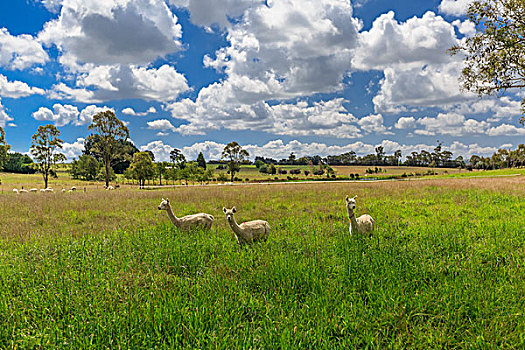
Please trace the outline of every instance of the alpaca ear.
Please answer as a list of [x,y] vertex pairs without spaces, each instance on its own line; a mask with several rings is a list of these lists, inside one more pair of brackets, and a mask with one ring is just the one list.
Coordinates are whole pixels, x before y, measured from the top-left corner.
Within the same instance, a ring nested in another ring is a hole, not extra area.
[[345,198],[345,201],[348,202],[349,200],[348,194]]
[[358,196],[357,195],[353,197],[354,201]]
[[166,198],[166,201],[169,205],[170,202],[168,198]]
[[236,213],[236,209],[234,206],[232,209],[233,214],[234,213]]
[[223,208],[223,212],[226,213],[227,210],[224,206]]

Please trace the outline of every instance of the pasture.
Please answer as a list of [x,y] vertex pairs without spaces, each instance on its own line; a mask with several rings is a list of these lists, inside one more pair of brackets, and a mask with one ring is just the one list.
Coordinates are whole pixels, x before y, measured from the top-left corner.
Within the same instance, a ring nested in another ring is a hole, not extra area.
[[[7,190],[14,183],[7,179],[0,195],[0,348],[334,348],[516,348],[525,347],[525,199],[525,176],[518,177],[443,179],[372,183],[366,182],[184,187],[142,191],[129,187],[107,192],[95,183],[84,192],[15,194]],[[237,206],[237,220],[267,219],[271,227],[269,241],[239,250],[222,212],[222,207]],[[161,197],[168,197],[175,213],[180,216],[203,211],[216,216],[211,231],[178,232],[169,221],[164,211],[157,210]],[[358,194],[356,214],[371,214],[377,223],[373,237],[349,236],[344,197]]]

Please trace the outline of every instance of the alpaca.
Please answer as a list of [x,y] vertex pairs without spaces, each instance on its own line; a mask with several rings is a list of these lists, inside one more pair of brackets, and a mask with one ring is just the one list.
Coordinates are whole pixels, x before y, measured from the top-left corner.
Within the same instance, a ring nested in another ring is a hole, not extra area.
[[368,233],[372,235],[374,228],[374,220],[371,216],[366,214],[362,215],[356,219],[354,211],[356,204],[355,199],[358,197],[356,196],[350,199],[347,195],[346,197],[346,205],[350,222],[350,226],[349,230],[351,235],[354,233]]
[[166,210],[168,216],[171,221],[176,227],[185,231],[188,231],[194,228],[200,227],[206,229],[210,229],[213,223],[214,218],[211,214],[201,213],[190,215],[185,216],[181,218],[176,217],[173,212],[170,204],[169,199],[163,199],[158,207],[158,210]]
[[239,245],[248,244],[258,241],[262,240],[266,241],[268,239],[270,228],[268,222],[261,220],[256,220],[242,223],[238,225],[234,217],[236,210],[235,206],[229,210],[223,207],[223,210],[226,216],[228,222],[235,234],[237,241]]

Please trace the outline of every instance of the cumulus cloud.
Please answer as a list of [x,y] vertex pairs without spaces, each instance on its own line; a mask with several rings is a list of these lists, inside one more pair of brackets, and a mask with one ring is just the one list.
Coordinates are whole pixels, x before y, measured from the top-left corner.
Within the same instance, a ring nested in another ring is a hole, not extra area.
[[491,124],[484,121],[478,121],[474,119],[466,119],[464,115],[453,113],[439,113],[437,117],[425,117],[417,120],[417,125],[422,125],[425,129],[416,130],[415,133],[421,135],[433,135],[440,134],[444,135],[461,136],[472,134],[483,134]]
[[32,66],[45,64],[49,59],[48,55],[42,47],[39,41],[32,36],[27,34],[12,36],[6,28],[0,28],[0,66],[10,69],[24,69]]
[[190,18],[193,23],[197,25],[209,28],[213,25],[217,25],[223,28],[233,25],[229,18],[237,18],[243,15],[246,10],[255,5],[257,6],[265,3],[265,1],[259,0],[224,0],[220,1],[212,0],[169,0],[169,3],[177,7],[182,7],[187,8],[190,13]]
[[63,2],[59,17],[46,23],[38,38],[48,45],[57,45],[62,55],[62,63],[68,65],[70,69],[74,70],[85,64],[93,64],[94,66],[120,64],[148,64],[158,58],[180,50],[181,26],[177,22],[177,18],[169,9],[163,0],[120,0],[88,1],[72,0]]
[[180,93],[189,89],[186,78],[171,66],[166,64],[159,67],[150,66],[154,61],[180,50],[182,30],[177,18],[163,0],[111,0],[100,2],[72,0],[63,2],[59,17],[46,23],[38,38],[48,45],[57,47],[60,53],[59,62],[64,68],[73,85],[58,81],[50,93],[51,98],[73,100],[86,103],[94,103],[118,99],[141,99],[167,101],[175,100]]
[[124,114],[134,116],[146,116],[146,115],[155,113],[158,111],[152,106],[150,107],[149,107],[147,111],[143,112],[136,112],[133,108],[129,107],[123,109],[122,112]]
[[148,129],[157,130],[167,131],[168,130],[175,131],[176,129],[171,123],[171,122],[166,119],[158,119],[160,120],[156,120],[147,122],[148,128]]
[[487,130],[487,134],[490,136],[518,136],[525,135],[525,128],[521,127],[519,128],[513,125],[506,124],[502,124],[496,127],[493,127]]
[[411,129],[416,127],[416,121],[414,117],[400,117],[397,121],[395,125],[395,128],[398,129]]
[[468,5],[474,0],[442,0],[442,1],[439,6],[439,11],[443,13],[448,15],[459,16],[466,14],[466,9],[467,11]]
[[[286,143],[278,139],[262,145],[247,144],[241,146],[248,151],[250,155],[250,159],[260,156],[278,159],[287,158],[292,151],[297,157],[318,155],[324,157],[330,155],[336,155],[352,151],[361,156],[368,154],[375,153],[376,146],[382,146],[387,154],[393,154],[396,150],[401,150],[402,154],[405,155],[415,151],[419,152],[423,149],[432,151],[435,145],[420,144],[408,145],[389,140],[384,140],[378,144],[370,144],[359,141],[344,145],[329,145],[322,143],[305,143],[295,140]],[[187,159],[196,159],[201,151],[207,160],[220,160],[225,144],[212,141],[207,141],[180,148]],[[442,147],[446,150],[452,151],[455,157],[460,156],[469,157],[473,154],[484,155],[490,155],[496,151],[499,147],[484,147],[477,144],[466,144],[459,142],[455,142],[451,145]],[[140,147],[141,151],[149,150],[153,152],[156,160],[163,161],[169,160],[169,153],[174,147],[164,143],[163,141],[157,140]]]
[[84,144],[85,140],[82,138],[78,138],[75,142],[71,143],[65,142],[63,142],[62,147],[61,153],[63,153],[70,161],[74,158],[81,156],[84,149]]
[[0,125],[1,127],[5,127],[6,123],[13,120],[7,113],[5,108],[2,103],[1,98],[0,100]]
[[206,87],[199,95],[196,102],[187,99],[166,106],[174,118],[186,120],[191,123],[181,125],[174,130],[184,135],[189,134],[203,134],[207,131],[222,128],[233,130],[257,130],[282,135],[296,135],[305,136],[309,135],[326,136],[341,138],[355,138],[361,136],[359,128],[352,124],[358,121],[344,106],[345,100],[340,98],[327,101],[315,102],[311,104],[301,101],[294,103],[283,103],[272,105],[265,102],[261,102],[250,105],[228,102],[227,96],[219,94],[208,94]]
[[17,81],[12,82],[8,81],[7,77],[1,74],[0,75],[0,96],[2,97],[17,98],[24,97],[37,94],[42,95],[46,92],[44,90],[36,87],[31,87],[27,84],[23,82]]
[[89,105],[80,112],[76,106],[69,105],[53,104],[53,111],[45,107],[41,107],[36,111],[32,115],[35,120],[44,121],[51,121],[58,127],[68,125],[70,123],[77,126],[90,124],[94,115],[100,112],[109,110],[113,111],[113,109],[108,107],[100,107],[93,105]]
[[362,130],[368,134],[372,133],[377,134],[389,135],[393,135],[393,133],[389,131],[386,131],[390,128],[385,127],[384,124],[383,116],[379,114],[371,115],[361,118],[358,122]]

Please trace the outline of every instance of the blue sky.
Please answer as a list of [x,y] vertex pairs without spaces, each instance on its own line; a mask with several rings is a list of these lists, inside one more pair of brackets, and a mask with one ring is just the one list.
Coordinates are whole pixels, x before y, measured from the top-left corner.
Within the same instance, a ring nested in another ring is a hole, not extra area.
[[252,154],[282,159],[292,152],[300,156],[337,154],[353,150],[359,154],[372,153],[377,145],[383,145],[388,154],[400,149],[404,154],[424,148],[432,148],[439,139],[456,155],[490,154],[500,147],[515,147],[524,140],[525,129],[518,124],[522,91],[511,91],[500,97],[481,98],[460,90],[458,81],[463,58],[447,56],[446,50],[475,32],[475,27],[463,16],[469,0],[405,1],[367,0],[132,0],[21,0],[0,2],[0,126],[4,127],[13,150],[26,153],[38,125],[54,124],[61,130],[65,154],[70,160],[81,153],[88,126],[94,113],[110,108],[129,126],[132,141],[141,149],[153,151],[158,159],[166,159],[171,148],[180,148],[191,159],[202,151],[207,159],[218,159],[225,144],[235,139]]

